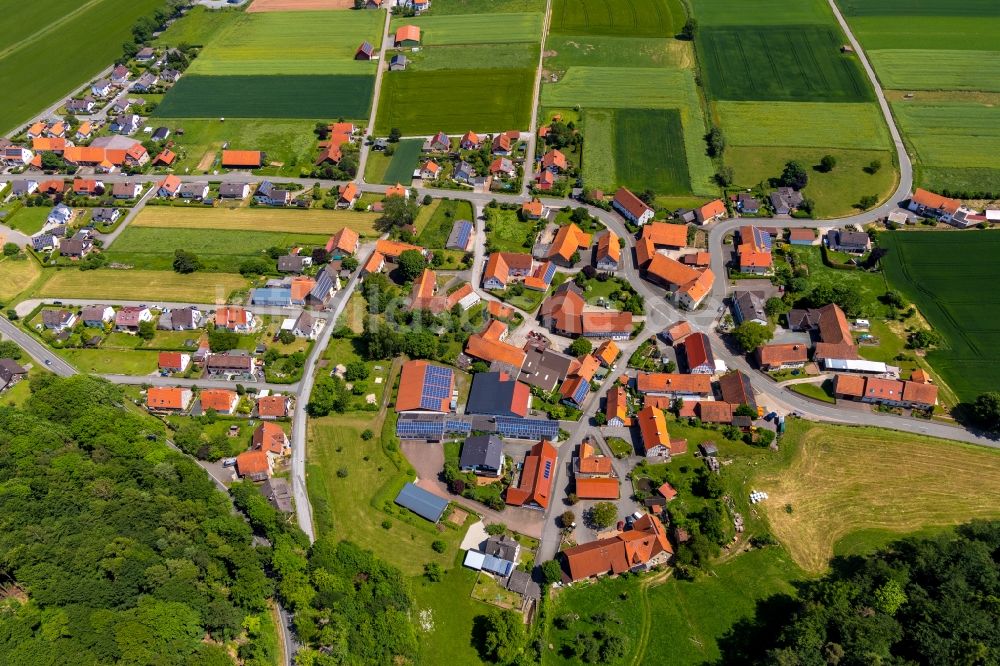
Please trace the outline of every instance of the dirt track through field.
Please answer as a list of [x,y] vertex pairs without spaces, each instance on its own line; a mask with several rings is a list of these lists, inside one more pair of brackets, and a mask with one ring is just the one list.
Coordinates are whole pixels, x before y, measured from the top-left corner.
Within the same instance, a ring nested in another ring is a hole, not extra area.
[[354,8],[354,0],[255,0],[247,9],[247,13],[266,12],[295,11],[349,10]]
[[808,571],[819,572],[827,567],[837,541],[854,532],[873,529],[905,533],[929,527],[954,525],[976,518],[996,518],[1000,513],[1000,454],[994,451],[911,434],[869,428],[814,427],[803,434],[801,448],[789,469],[758,479],[755,487],[770,494],[763,506],[776,536],[785,544],[796,563]]

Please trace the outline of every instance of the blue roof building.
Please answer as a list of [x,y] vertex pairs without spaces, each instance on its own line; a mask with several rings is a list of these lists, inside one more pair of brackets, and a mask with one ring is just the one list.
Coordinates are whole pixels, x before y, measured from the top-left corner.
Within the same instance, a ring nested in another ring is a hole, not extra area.
[[434,523],[438,522],[448,505],[448,501],[420,488],[412,483],[407,483],[395,499],[395,503]]
[[286,287],[266,287],[251,290],[251,303],[255,305],[278,307],[286,307],[291,305],[291,289]]

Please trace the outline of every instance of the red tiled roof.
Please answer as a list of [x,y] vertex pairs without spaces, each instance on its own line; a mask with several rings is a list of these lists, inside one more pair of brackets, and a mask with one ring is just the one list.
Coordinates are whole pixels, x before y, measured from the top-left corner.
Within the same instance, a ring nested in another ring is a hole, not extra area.
[[606,394],[606,398],[605,415],[609,421],[616,417],[621,419],[625,425],[631,425],[631,420],[628,414],[627,393],[624,387],[619,384],[615,384]]
[[252,445],[255,450],[259,450],[280,455],[288,444],[287,436],[281,426],[272,422],[265,421],[259,424],[255,430],[252,437]]
[[428,367],[437,367],[423,360],[412,360],[403,364],[399,383],[399,388],[395,408],[396,412],[419,410],[432,411],[446,413],[450,411],[450,404],[452,393],[454,389],[454,375],[452,372],[450,388],[440,393],[446,393],[433,408],[429,408],[421,406],[423,391],[426,380],[426,375]]
[[662,524],[655,516],[645,515],[633,524],[632,529],[621,533],[615,537],[578,545],[563,551],[570,575],[574,581],[607,573],[618,574],[645,563],[664,552],[672,555],[673,551]]
[[838,396],[842,395],[852,397],[859,398],[863,396],[865,392],[865,378],[859,375],[839,374],[835,376],[834,385],[834,394]]
[[158,367],[161,369],[180,369],[183,363],[182,354],[179,352],[160,352],[158,356]]
[[288,399],[286,396],[271,395],[258,398],[257,403],[258,415],[262,417],[283,417],[287,416],[287,409]]
[[234,402],[237,398],[237,394],[233,391],[222,389],[206,389],[201,392],[200,397],[201,405],[203,410],[213,409],[219,412],[229,412],[233,407]]
[[263,155],[261,151],[247,150],[222,150],[222,167],[260,167],[263,160]]
[[823,343],[854,345],[854,340],[846,316],[839,306],[835,304],[829,304],[819,308],[819,337]]
[[687,244],[687,225],[677,224],[673,224],[662,222],[653,222],[643,226],[641,237],[652,241],[655,246],[660,247],[685,247]]
[[557,454],[555,448],[546,440],[542,440],[533,446],[525,458],[520,481],[517,487],[509,486],[506,493],[506,503],[516,506],[522,506],[531,503],[535,503],[544,509],[548,507],[552,482],[557,470]]
[[958,210],[962,205],[959,200],[950,198],[919,188],[917,188],[911,198],[911,202],[918,204],[930,209],[940,210],[952,214]]
[[758,363],[763,366],[779,365],[785,363],[805,363],[808,359],[808,347],[803,344],[770,344],[759,347],[757,351]]
[[356,251],[359,238],[359,234],[354,230],[344,227],[329,239],[326,246],[326,252],[338,251],[352,254]]
[[151,409],[183,409],[187,406],[185,403],[185,398],[190,396],[190,391],[186,389],[175,387],[152,387],[147,390],[147,406]]
[[618,499],[620,495],[618,479],[614,478],[577,478],[575,482],[577,496],[582,499]]
[[585,474],[611,474],[612,470],[612,462],[610,457],[598,454],[590,443],[585,442],[580,444],[578,449],[579,467],[579,472]]
[[610,259],[616,263],[620,261],[620,238],[611,230],[601,236],[598,241],[596,258],[599,261],[606,258]]
[[635,218],[637,219],[651,209],[645,203],[629,190],[621,186],[614,196],[613,201],[626,210]]
[[710,375],[700,374],[658,373],[639,372],[636,379],[637,390],[642,393],[661,393],[678,392],[702,394],[708,395],[712,392]]
[[664,414],[661,409],[647,405],[638,414],[638,422],[643,446],[647,451],[659,445],[670,447],[670,438]]
[[410,40],[420,42],[420,29],[414,25],[405,25],[398,28],[395,34],[394,43],[401,43],[399,42]]
[[620,351],[616,343],[612,340],[607,340],[600,345],[594,353],[594,355],[605,367],[610,367],[618,356]]
[[727,424],[732,422],[733,408],[730,403],[722,401],[706,401],[696,401],[696,410],[699,418],[703,421],[710,423],[723,423]]
[[238,455],[236,459],[236,465],[237,471],[240,476],[252,476],[262,474],[270,475],[270,462],[266,453],[261,449],[256,451],[247,451]]
[[724,203],[719,199],[717,199],[704,205],[698,209],[698,215],[700,219],[705,220],[711,219],[717,216],[725,215],[726,211]]

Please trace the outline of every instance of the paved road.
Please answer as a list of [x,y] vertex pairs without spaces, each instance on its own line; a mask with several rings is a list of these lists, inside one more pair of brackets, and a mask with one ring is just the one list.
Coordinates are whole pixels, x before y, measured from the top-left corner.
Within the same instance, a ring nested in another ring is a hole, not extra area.
[[[177,309],[191,306],[195,307],[204,313],[213,311],[219,308],[221,304],[212,304],[181,302],[155,301],[150,300],[144,301],[132,300],[64,298],[53,297],[42,299],[28,299],[18,304],[15,309],[19,317],[25,316],[44,303],[52,304],[57,302],[63,305],[79,307],[97,304],[106,303],[122,306],[147,306],[157,309]],[[300,306],[278,307],[251,306],[255,315],[297,317],[304,309]],[[319,319],[331,319],[329,313],[322,311],[311,311],[310,314]]]
[[0,317],[0,333],[4,338],[15,342],[43,367],[61,376],[70,376],[76,373],[76,369],[48,348],[40,343],[31,335],[4,317]]
[[103,242],[104,247],[107,248],[123,233],[128,226],[145,207],[148,201],[156,195],[157,188],[154,184],[125,215],[125,216],[114,230],[107,234],[99,233],[96,237]]
[[170,376],[148,375],[101,374],[100,376],[116,384],[137,385],[147,385],[164,387],[183,386],[205,388],[211,388],[232,389],[238,384],[258,391],[266,389],[275,392],[290,394],[296,394],[300,386],[299,382],[288,384],[279,384],[249,380],[229,380],[204,378],[196,379],[188,379]]

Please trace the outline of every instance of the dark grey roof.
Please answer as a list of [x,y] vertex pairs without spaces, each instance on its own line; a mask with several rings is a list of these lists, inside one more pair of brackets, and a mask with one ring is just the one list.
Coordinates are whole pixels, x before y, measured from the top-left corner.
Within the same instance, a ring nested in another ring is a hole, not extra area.
[[396,504],[408,509],[420,516],[434,523],[438,522],[448,505],[448,501],[420,488],[412,483],[407,483],[394,500]]
[[462,448],[460,460],[460,468],[467,469],[476,467],[497,470],[501,468],[503,460],[502,441],[494,435],[476,435],[466,439]]
[[535,599],[540,598],[541,594],[540,586],[532,579],[530,573],[518,570],[512,571],[506,582],[506,589],[526,597]]
[[109,222],[114,221],[115,213],[119,209],[105,207],[94,208],[92,214],[92,220],[100,222]]
[[281,272],[300,272],[306,267],[306,257],[295,255],[286,255],[279,258],[277,262],[277,270]]
[[[466,250],[474,228],[471,221],[467,220],[456,220],[453,226],[445,246],[448,249],[453,249]],[[464,243],[460,242],[464,239]]]
[[5,385],[11,382],[17,376],[26,374],[28,371],[13,360],[4,358],[5,359],[0,359],[0,385]]
[[484,414],[498,416],[525,416],[512,411],[514,400],[515,389],[518,382],[511,379],[501,380],[501,372],[489,372],[474,374],[471,390],[467,401],[466,414]]
[[56,238],[51,234],[45,233],[36,236],[32,238],[32,247],[37,251],[41,250],[47,247],[53,247],[56,243]]
[[314,325],[314,318],[308,311],[302,311],[296,320],[294,327],[296,330],[303,331],[308,331],[312,329]]
[[169,136],[170,130],[166,127],[162,126],[157,128],[156,128],[151,137],[154,140],[161,140],[166,138]]
[[751,321],[757,319],[766,321],[767,317],[764,307],[765,304],[761,293],[747,290],[734,293],[734,304],[738,312],[738,316],[741,322],[746,321]]
[[245,183],[227,183],[229,182],[220,184],[219,192],[219,196],[223,198],[242,198],[244,195],[244,190],[248,185]]
[[788,328],[793,331],[808,331],[816,329],[819,325],[820,313],[819,309],[792,309],[787,314],[787,318]]
[[55,310],[43,310],[42,317],[43,323],[46,325],[63,325],[69,321],[72,316],[71,312],[65,309]]
[[279,477],[270,477],[264,483],[259,490],[268,500],[274,508],[285,513],[289,513],[293,510],[291,489],[287,480]]
[[838,247],[864,248],[868,246],[870,240],[867,234],[862,232],[839,230],[834,229],[828,232],[828,239],[830,246],[834,249]]
[[253,366],[253,361],[250,356],[233,354],[228,353],[210,354],[206,362],[208,369],[227,370],[250,370]]
[[759,209],[760,205],[759,201],[751,195],[742,191],[738,196],[738,201],[744,210],[755,210]]
[[503,535],[491,536],[487,541],[483,552],[498,558],[510,561],[515,562],[521,545],[512,537],[504,533]]
[[186,194],[191,194],[199,196],[203,196],[205,190],[208,186],[207,181],[193,181],[195,182],[183,183],[179,189],[179,194],[183,195]]
[[328,299],[330,292],[334,287],[334,280],[328,270],[323,270],[316,276],[316,284],[310,293],[310,297],[324,303]]
[[552,391],[567,375],[575,359],[570,356],[554,350],[548,349],[539,352],[536,348],[528,348],[519,378],[523,382],[546,391]]

